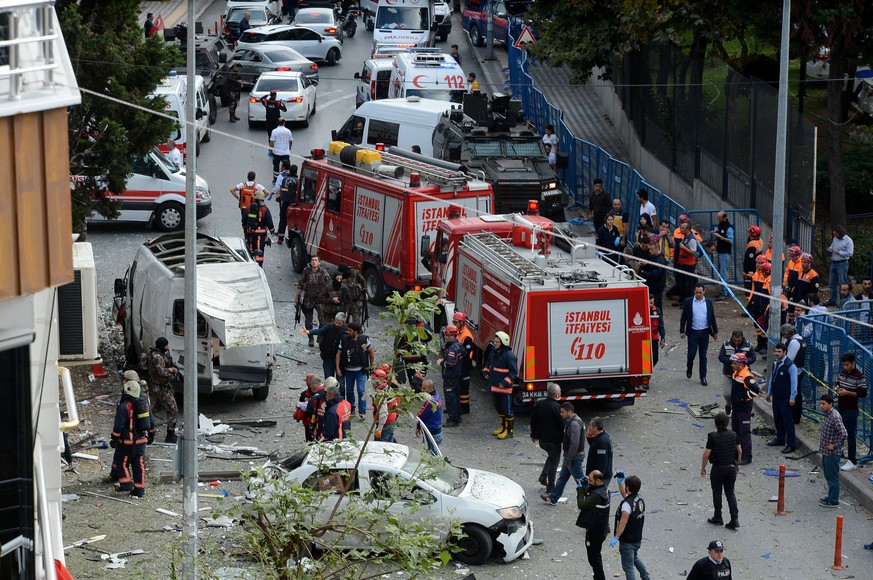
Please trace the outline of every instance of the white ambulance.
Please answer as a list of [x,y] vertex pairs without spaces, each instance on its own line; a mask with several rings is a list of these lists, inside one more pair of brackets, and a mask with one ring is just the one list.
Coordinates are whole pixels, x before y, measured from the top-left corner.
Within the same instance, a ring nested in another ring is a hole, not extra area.
[[[185,158],[188,143],[193,141],[196,155],[200,153],[200,142],[207,142],[212,138],[208,129],[208,122],[211,106],[204,79],[200,75],[196,76],[195,85],[196,110],[194,122],[196,123],[196,135],[189,137],[187,111],[188,96],[187,91],[187,79],[185,75],[178,75],[172,70],[169,76],[164,79],[149,96],[165,98],[166,102],[165,112],[178,120],[177,126],[168,137],[174,139],[177,147]],[[162,143],[159,147],[163,153],[167,153],[166,144]]]
[[373,33],[373,41],[374,45],[378,43],[395,45],[406,44],[422,47],[434,46],[436,25],[434,18],[434,11],[433,4],[428,0],[378,0],[375,12],[375,19]]
[[429,99],[461,103],[467,88],[465,72],[451,55],[443,53],[438,49],[427,49],[415,48],[395,56],[388,92],[388,98],[403,98],[414,96]]

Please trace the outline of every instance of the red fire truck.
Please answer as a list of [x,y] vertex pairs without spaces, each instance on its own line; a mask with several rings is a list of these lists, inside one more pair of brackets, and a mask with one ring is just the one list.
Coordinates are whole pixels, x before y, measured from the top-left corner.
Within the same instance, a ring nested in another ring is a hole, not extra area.
[[392,147],[387,151],[377,151],[332,141],[327,151],[317,150],[302,163],[297,195],[287,213],[289,232],[287,242],[292,251],[293,269],[301,273],[311,254],[333,264],[344,262],[361,270],[366,280],[367,292],[373,303],[383,303],[389,288],[399,290],[420,289],[431,285],[431,271],[422,261],[422,250],[427,254],[433,250],[418,243],[421,239],[432,240],[441,220],[449,217],[450,206],[455,216],[476,215],[490,212],[494,202],[490,184],[460,172],[460,165],[436,160]]
[[441,252],[432,257],[433,285],[445,288],[445,318],[436,322],[436,328],[450,319],[455,311],[462,311],[477,332],[477,344],[486,357],[495,331],[507,331],[519,362],[519,379],[514,400],[516,405],[532,404],[536,399],[546,396],[546,382],[555,381],[562,386],[562,400],[614,399],[618,405],[632,405],[637,397],[645,396],[652,371],[648,290],[643,281],[630,269],[600,258],[594,251],[594,239],[573,237],[554,231],[555,224],[542,216],[517,214],[501,216],[482,216],[442,220],[433,246]]

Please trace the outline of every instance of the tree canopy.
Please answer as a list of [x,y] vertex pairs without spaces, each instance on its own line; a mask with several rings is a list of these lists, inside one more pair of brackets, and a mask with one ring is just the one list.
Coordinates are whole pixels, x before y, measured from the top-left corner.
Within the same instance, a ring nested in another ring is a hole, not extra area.
[[146,153],[171,133],[174,121],[151,113],[163,111],[165,102],[147,97],[178,61],[178,51],[167,46],[158,35],[145,39],[142,25],[138,20],[140,2],[136,0],[58,0],[57,5],[61,27],[79,86],[83,90],[81,104],[70,109],[69,116],[69,139],[71,174],[80,176],[72,200],[74,228],[79,228],[94,210],[107,217],[117,217],[117,209],[98,193],[106,190],[124,192],[134,155]]

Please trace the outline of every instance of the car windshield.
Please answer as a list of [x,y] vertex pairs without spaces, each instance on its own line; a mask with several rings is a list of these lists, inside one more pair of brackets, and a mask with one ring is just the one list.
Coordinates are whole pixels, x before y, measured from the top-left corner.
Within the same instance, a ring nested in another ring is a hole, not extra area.
[[377,18],[375,24],[375,28],[400,29],[425,30],[429,30],[429,12],[428,8],[409,7],[384,7],[380,6],[377,12]]
[[155,148],[151,151],[158,160],[158,164],[162,166],[168,174],[173,174],[182,169],[177,167],[171,162],[167,158],[159,149]]
[[250,25],[264,25],[267,21],[266,13],[262,10],[255,9],[250,7],[250,8],[233,9],[227,17],[226,21],[228,24],[232,23],[238,25],[243,18],[247,10],[251,13]]
[[299,90],[298,86],[298,82],[296,78],[270,78],[268,79],[260,78],[252,92],[268,92],[272,91],[285,92],[296,92]]
[[518,141],[491,139],[484,140],[473,140],[469,142],[469,146],[472,152],[478,157],[544,157],[544,152],[541,147],[539,142],[534,140]]
[[466,471],[455,467],[444,460],[436,458],[430,458],[425,464],[420,450],[410,446],[408,450],[408,457],[401,470],[414,476],[418,480],[426,482],[436,490],[445,494],[452,494],[463,489],[467,479]]
[[327,12],[298,12],[295,18],[296,22],[304,24],[323,23],[331,24],[333,21],[332,14]]

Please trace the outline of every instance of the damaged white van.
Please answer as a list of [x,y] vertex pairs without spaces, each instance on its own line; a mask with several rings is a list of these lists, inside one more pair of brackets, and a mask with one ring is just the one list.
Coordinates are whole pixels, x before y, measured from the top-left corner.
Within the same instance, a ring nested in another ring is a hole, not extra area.
[[[234,249],[234,244],[198,232],[197,237],[197,359],[198,393],[207,394],[219,391],[252,389],[255,400],[267,399],[275,361],[275,347],[279,341],[271,292],[263,270],[244,253]],[[184,352],[184,232],[163,235],[140,246],[123,279],[115,279],[115,301],[116,319],[123,327],[127,362],[135,366],[141,353],[163,336],[168,339],[170,352],[182,371],[186,363]],[[181,371],[176,391],[181,390]]]

